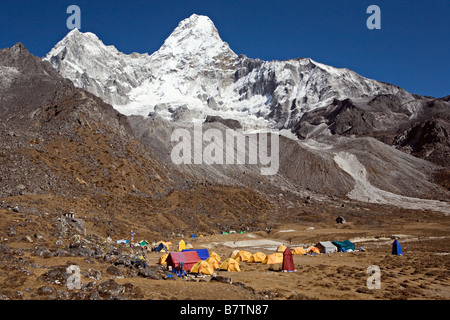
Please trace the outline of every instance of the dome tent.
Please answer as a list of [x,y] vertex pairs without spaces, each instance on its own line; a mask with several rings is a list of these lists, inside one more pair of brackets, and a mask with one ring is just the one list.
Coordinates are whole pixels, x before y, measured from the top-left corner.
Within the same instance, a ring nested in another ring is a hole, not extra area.
[[221,264],[219,269],[223,271],[233,271],[240,272],[241,270],[239,264],[236,260],[231,258],[228,258]]
[[189,272],[194,273],[206,275],[211,275],[213,274],[215,269],[214,269],[213,265],[203,260],[201,260],[194,264]]
[[252,255],[247,262],[250,263],[261,263],[265,260],[266,256],[267,255],[262,252],[257,252],[253,254]]

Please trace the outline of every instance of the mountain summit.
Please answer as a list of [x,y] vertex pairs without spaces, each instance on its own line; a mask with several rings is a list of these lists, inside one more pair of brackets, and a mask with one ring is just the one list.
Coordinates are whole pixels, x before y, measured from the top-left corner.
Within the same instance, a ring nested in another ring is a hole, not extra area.
[[237,57],[229,47],[227,43],[223,42],[213,22],[208,17],[195,14],[180,22],[177,27],[165,41],[163,45],[155,54],[155,56],[162,56],[175,58],[180,57],[183,59],[189,58],[191,63],[194,60],[201,60],[206,63],[214,63],[216,59],[226,55]]
[[[432,103],[432,99],[412,94],[397,86],[366,78],[348,69],[334,67],[319,63],[309,58],[302,58],[283,61],[264,61],[235,54],[227,43],[222,40],[217,29],[211,19],[205,16],[194,14],[178,24],[178,25],[157,51],[150,55],[146,53],[123,54],[111,45],[106,45],[93,33],[73,30],[50,51],[45,58],[62,76],[71,80],[76,86],[84,89],[103,99],[124,115],[157,116],[166,120],[185,123],[202,122],[210,115],[239,121],[244,130],[261,129],[289,129],[301,139],[333,135],[348,135],[371,136],[389,144],[403,146],[411,141],[400,137],[411,135],[408,131],[416,120],[415,126],[430,119],[422,115],[432,115],[443,108],[428,108],[429,105],[447,105],[446,101]],[[426,155],[438,154],[427,149]],[[443,155],[436,162],[442,163]],[[434,137],[423,141],[435,141]]]

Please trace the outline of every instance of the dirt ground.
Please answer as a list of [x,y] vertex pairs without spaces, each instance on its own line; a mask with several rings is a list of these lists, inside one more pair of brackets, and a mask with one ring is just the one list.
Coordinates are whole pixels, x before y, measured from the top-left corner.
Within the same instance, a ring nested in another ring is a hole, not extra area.
[[[36,300],[59,299],[52,294],[46,294],[38,289],[47,285],[38,278],[53,267],[64,265],[78,265],[82,273],[81,282],[85,284],[94,281],[85,274],[93,270],[100,270],[101,278],[94,280],[96,284],[111,279],[122,285],[132,289],[125,299],[180,300],[352,300],[450,300],[450,278],[448,272],[450,268],[450,218],[441,214],[427,211],[404,211],[396,215],[381,214],[377,216],[350,219],[346,224],[337,224],[331,220],[313,220],[294,223],[279,224],[271,230],[230,234],[211,234],[196,238],[174,236],[163,239],[175,243],[183,239],[195,248],[205,248],[220,255],[223,261],[236,249],[254,252],[261,251],[267,254],[275,252],[278,245],[283,244],[292,249],[298,246],[313,245],[320,241],[342,241],[348,239],[355,243],[357,249],[362,247],[366,251],[312,255],[294,255],[296,272],[279,272],[281,265],[271,265],[240,262],[241,272],[216,271],[216,275],[231,278],[231,283],[212,281],[210,276],[164,279],[154,279],[132,276],[114,276],[106,270],[112,265],[101,260],[70,256],[45,258],[31,253],[39,245],[37,240],[33,242],[8,239],[4,233],[0,241],[20,253],[14,258],[4,258],[0,266],[0,295],[5,299],[23,299]],[[5,231],[13,222],[38,231],[50,239],[51,224],[45,225],[41,220],[1,210],[0,228]],[[381,288],[372,290],[367,287],[368,267],[373,265],[380,267]],[[148,252],[147,256],[149,267],[158,266],[164,275],[170,273],[157,263],[162,253]],[[399,239],[403,250],[403,256],[393,256],[391,252],[393,239]],[[10,264],[25,262],[24,266]],[[57,290],[64,286],[54,284]]]

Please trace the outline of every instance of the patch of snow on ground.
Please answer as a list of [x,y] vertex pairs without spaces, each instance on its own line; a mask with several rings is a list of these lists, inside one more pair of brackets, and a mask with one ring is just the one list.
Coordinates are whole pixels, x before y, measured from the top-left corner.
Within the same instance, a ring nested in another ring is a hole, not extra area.
[[366,168],[359,162],[356,156],[347,152],[339,152],[334,156],[334,160],[340,168],[352,176],[355,181],[354,189],[346,195],[351,199],[365,202],[392,205],[415,210],[420,209],[424,210],[427,209],[442,212],[446,215],[449,215],[450,211],[450,207],[447,203],[439,201],[408,197],[395,194],[375,187],[368,181]]

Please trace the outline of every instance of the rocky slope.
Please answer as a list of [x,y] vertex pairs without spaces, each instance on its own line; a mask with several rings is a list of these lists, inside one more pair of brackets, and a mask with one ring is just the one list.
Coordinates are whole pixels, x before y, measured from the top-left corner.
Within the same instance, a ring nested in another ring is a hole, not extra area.
[[[0,129],[0,183],[0,196],[6,205],[22,207],[35,212],[47,212],[54,219],[65,212],[70,211],[87,215],[87,224],[92,232],[111,233],[116,234],[134,227],[143,228],[148,232],[167,232],[178,229],[200,228],[207,229],[218,222],[239,223],[235,216],[250,217],[256,212],[270,210],[271,204],[260,195],[248,189],[216,185],[206,188],[201,179],[186,176],[168,167],[155,156],[152,151],[137,139],[127,117],[119,113],[96,96],[76,87],[69,81],[58,75],[50,65],[31,55],[22,44],[0,50],[0,68],[5,75],[1,87],[0,113],[2,118]],[[196,204],[186,208],[183,201],[203,202],[202,215],[221,215],[220,207],[230,213],[224,218],[206,220],[200,224],[193,218],[185,219],[184,215],[198,212]]]

